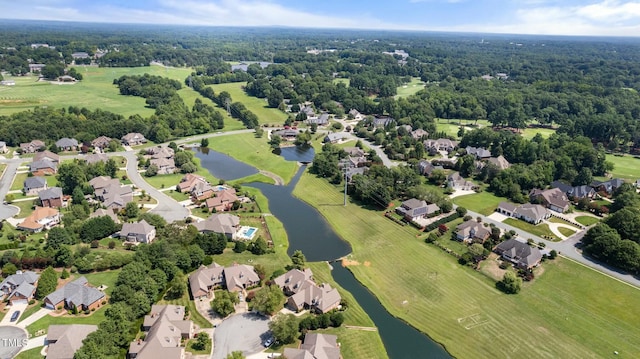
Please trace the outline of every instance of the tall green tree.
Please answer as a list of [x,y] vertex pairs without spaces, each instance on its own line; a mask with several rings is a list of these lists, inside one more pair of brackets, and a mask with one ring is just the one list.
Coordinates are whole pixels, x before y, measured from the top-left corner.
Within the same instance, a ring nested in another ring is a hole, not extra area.
[[283,314],[279,313],[269,324],[269,328],[273,334],[274,338],[281,343],[286,344],[294,343],[293,342],[298,335],[298,320],[295,315],[291,314]]
[[282,308],[285,301],[285,297],[282,291],[279,287],[275,285],[270,285],[262,288],[257,291],[253,300],[252,301],[254,310],[258,311],[258,312],[270,315],[276,312]]
[[39,279],[38,284],[35,295],[36,299],[41,300],[46,296],[56,290],[58,276],[52,267],[47,267],[41,274]]

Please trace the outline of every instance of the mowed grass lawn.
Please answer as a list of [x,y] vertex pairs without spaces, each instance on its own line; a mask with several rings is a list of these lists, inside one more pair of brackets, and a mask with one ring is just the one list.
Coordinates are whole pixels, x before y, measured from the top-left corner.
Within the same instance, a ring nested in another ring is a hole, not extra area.
[[617,156],[606,154],[606,160],[614,164],[614,169],[609,173],[615,178],[620,178],[633,181],[640,179],[640,159],[629,156]]
[[56,317],[49,315],[47,315],[28,326],[26,328],[29,334],[33,335],[40,330],[44,330],[46,331],[51,324],[58,324],[62,325],[69,324],[92,324],[96,325],[105,320],[105,311],[108,305],[104,305],[97,309],[88,316],[83,314],[73,315],[69,315],[65,314],[64,316]]
[[585,226],[589,226],[593,224],[597,223],[601,220],[599,218],[588,216],[578,216],[574,218],[577,222]]
[[547,224],[543,223],[536,225],[527,222],[519,219],[511,218],[506,218],[502,223],[518,228],[524,231],[532,234],[538,236],[551,236],[555,237],[549,228]]
[[[444,119],[436,119],[436,127],[437,131],[441,132],[445,132],[449,136],[457,137],[460,126],[464,126],[466,131],[473,130],[471,129],[490,126],[490,123],[486,120],[480,120],[476,121],[468,120],[460,120],[454,119],[450,120]],[[473,126],[477,124],[477,127],[473,127]]]
[[548,138],[557,131],[555,129],[539,128],[527,128],[522,131],[522,137],[529,140],[536,136],[539,132],[543,138]]
[[494,281],[470,268],[460,266],[454,258],[417,238],[412,230],[397,225],[383,217],[381,212],[364,209],[352,203],[343,208],[340,189],[305,172],[293,193],[315,206],[342,238],[350,242],[353,248],[353,259],[363,264],[350,267],[356,278],[372,291],[389,311],[443,344],[453,356],[463,358],[493,357],[580,358],[611,356],[615,349],[628,358],[640,357],[640,325],[640,294],[637,289],[608,278],[592,270],[564,259],[543,263],[544,273],[532,282],[525,284],[519,295],[506,295],[496,289]]
[[407,97],[415,94],[419,91],[425,88],[425,83],[418,78],[419,77],[414,77],[410,82],[401,86],[397,87],[397,94],[395,98]]
[[452,202],[457,205],[486,216],[492,214],[501,202],[508,200],[503,197],[499,197],[487,191],[482,192],[453,198]]
[[228,155],[242,162],[246,163],[259,169],[271,172],[282,177],[286,184],[291,180],[298,168],[295,162],[290,161],[286,161],[283,157],[273,154],[267,142],[266,135],[262,138],[256,138],[253,133],[243,133],[231,136],[221,136],[209,138],[209,148]]
[[231,96],[233,102],[240,102],[244,105],[257,116],[260,124],[275,124],[282,125],[288,116],[280,110],[268,107],[266,100],[250,96],[245,93],[242,87],[246,85],[246,82],[242,82],[238,83],[231,83],[211,85],[210,86],[216,94],[226,90]]

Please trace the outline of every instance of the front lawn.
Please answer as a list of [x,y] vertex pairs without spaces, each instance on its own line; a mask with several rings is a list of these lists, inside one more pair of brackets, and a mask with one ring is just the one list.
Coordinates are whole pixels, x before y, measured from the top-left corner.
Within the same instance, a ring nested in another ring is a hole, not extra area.
[[104,305],[94,311],[89,315],[80,314],[74,315],[65,314],[62,316],[55,317],[50,315],[47,315],[26,327],[27,331],[32,335],[41,330],[47,331],[50,324],[56,324],[62,325],[69,324],[92,324],[96,325],[105,320],[105,310],[108,305]]
[[496,196],[490,192],[484,191],[482,192],[453,198],[452,202],[459,206],[463,207],[467,209],[481,214],[487,216],[493,213],[500,203],[508,200],[505,198]]
[[558,227],[558,231],[563,235],[567,237],[569,237],[574,234],[576,233],[576,231],[565,227]]
[[10,188],[11,191],[16,190],[22,190],[24,187],[24,182],[28,176],[29,175],[25,172],[26,173],[16,173],[12,184]]
[[577,222],[585,226],[589,226],[598,223],[600,220],[601,219],[589,216],[577,216],[578,217],[575,217],[576,222]]
[[99,272],[88,273],[79,275],[80,274],[76,274],[75,277],[85,276],[90,284],[95,287],[99,287],[101,285],[106,285],[105,294],[110,295],[115,286],[116,281],[118,276],[120,272],[120,268],[115,270],[110,270]]
[[21,218],[27,217],[29,215],[33,212],[34,208],[34,200],[28,200],[24,201],[15,201],[10,204],[19,208],[19,212],[16,216],[16,217]]
[[547,236],[548,237],[555,237],[553,233],[549,228],[547,224],[543,223],[536,225],[534,225],[525,221],[513,218],[508,218],[502,222],[507,224],[539,237]]
[[16,359],[40,359],[45,358],[39,353],[42,351],[43,347],[36,347],[38,348],[34,348],[24,351],[20,352],[15,358]]

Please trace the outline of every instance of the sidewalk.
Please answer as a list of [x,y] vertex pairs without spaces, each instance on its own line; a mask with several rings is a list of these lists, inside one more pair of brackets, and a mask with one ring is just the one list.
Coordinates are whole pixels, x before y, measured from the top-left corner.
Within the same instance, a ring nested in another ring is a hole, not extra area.
[[52,310],[47,308],[41,308],[41,309],[31,315],[27,318],[17,324],[19,326],[25,328],[33,323],[38,320],[48,315],[52,312]]

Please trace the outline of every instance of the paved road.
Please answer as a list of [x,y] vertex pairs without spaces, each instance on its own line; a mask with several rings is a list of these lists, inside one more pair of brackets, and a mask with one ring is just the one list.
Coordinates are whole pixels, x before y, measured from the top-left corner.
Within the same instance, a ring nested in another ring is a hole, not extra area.
[[[347,132],[348,136],[353,139],[360,140],[364,144],[375,151],[377,155],[381,158],[384,166],[389,167],[397,166],[400,163],[391,161],[388,157],[384,151],[381,146],[376,145],[368,140],[363,138],[358,137],[351,132]],[[348,123],[342,119],[335,120],[342,124],[345,128],[349,126],[353,127],[353,124]],[[331,133],[330,131],[326,133]]]
[[[0,196],[3,200],[4,204],[4,199],[9,191],[12,183],[17,171],[18,167],[20,166],[21,160],[17,159],[11,159],[9,160],[3,160],[2,162],[8,165],[7,166],[0,180]],[[1,204],[0,207],[0,220],[12,217],[18,213],[18,208],[9,205]]]
[[475,218],[479,216],[486,223],[492,223],[499,228],[509,231],[512,230],[516,232],[520,238],[527,239],[532,238],[536,243],[541,242],[545,243],[547,249],[551,250],[555,250],[562,256],[598,271],[606,275],[640,288],[640,279],[628,274],[626,274],[613,270],[609,267],[597,262],[590,258],[585,256],[577,250],[577,246],[584,235],[585,230],[578,232],[564,241],[556,242],[550,241],[534,235],[530,233],[504,223],[496,221],[473,211],[467,211],[467,214]]

